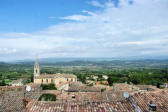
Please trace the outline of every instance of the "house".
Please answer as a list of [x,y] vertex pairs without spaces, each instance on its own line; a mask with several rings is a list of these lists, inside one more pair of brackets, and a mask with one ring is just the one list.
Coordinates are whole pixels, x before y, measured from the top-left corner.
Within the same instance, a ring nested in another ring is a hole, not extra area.
[[92,76],[93,79],[96,80],[98,79],[98,76]]
[[12,86],[23,86],[24,84],[24,79],[17,79],[19,80],[15,80],[10,83]]
[[168,88],[168,83],[166,83],[164,84],[165,88]]
[[107,75],[103,75],[102,77],[107,80],[108,78],[108,76]]
[[104,84],[102,85],[108,85],[108,81],[98,81],[97,80],[96,85]]

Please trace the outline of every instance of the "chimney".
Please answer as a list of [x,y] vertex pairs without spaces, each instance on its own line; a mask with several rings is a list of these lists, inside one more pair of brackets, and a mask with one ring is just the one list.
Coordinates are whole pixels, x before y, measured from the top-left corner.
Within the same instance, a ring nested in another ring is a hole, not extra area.
[[152,101],[150,101],[149,106],[149,112],[156,112],[156,104],[153,104]]

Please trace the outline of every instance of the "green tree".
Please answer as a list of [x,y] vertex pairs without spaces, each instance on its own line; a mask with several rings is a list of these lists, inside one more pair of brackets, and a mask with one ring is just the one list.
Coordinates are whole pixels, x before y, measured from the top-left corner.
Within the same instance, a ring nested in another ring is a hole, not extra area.
[[0,84],[0,86],[6,86],[6,85],[4,78]]
[[56,95],[54,94],[42,94],[39,99],[39,101],[56,101]]
[[57,90],[57,87],[56,89],[55,84],[41,84],[42,89],[45,90]]
[[110,77],[109,76],[107,80],[110,86],[112,86],[115,81],[116,83],[117,79],[111,76]]

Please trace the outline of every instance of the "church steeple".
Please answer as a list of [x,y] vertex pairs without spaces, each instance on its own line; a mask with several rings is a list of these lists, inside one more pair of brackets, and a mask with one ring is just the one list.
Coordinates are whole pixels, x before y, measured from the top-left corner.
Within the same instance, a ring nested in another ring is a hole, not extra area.
[[36,57],[36,60],[34,66],[34,77],[41,75],[40,74],[40,69],[38,59],[38,57]]

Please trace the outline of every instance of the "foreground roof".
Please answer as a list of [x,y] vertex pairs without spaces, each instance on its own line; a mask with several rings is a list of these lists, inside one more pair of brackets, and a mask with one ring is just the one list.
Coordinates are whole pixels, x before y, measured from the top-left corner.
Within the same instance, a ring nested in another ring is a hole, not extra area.
[[159,91],[155,92],[149,92],[145,93],[141,94],[143,93],[138,93],[132,96],[132,98],[133,100],[140,109],[142,112],[148,112],[149,108],[149,102],[152,101],[153,103],[154,104],[155,104],[157,108],[157,112],[167,112],[168,110],[168,92],[166,91]]
[[84,102],[80,104],[78,103],[66,103],[60,104],[62,103],[48,102],[32,102],[27,105],[27,111],[25,112],[128,112],[132,111],[130,112],[135,112],[134,108],[133,107],[129,102],[125,101],[121,102],[113,102],[109,103],[105,102],[92,102],[94,103]]

